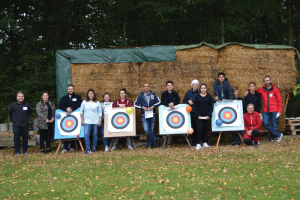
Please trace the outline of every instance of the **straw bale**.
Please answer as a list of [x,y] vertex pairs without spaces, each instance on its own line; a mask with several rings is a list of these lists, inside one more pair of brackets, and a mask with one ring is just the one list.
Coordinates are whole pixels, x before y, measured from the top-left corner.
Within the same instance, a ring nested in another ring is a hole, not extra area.
[[[295,59],[296,52],[293,50],[259,50],[238,45],[229,45],[221,49],[217,50],[207,46],[203,46],[192,49],[176,51],[176,60],[172,62],[146,63],[135,63],[81,64],[71,64],[71,82],[76,86],[76,92],[84,98],[88,89],[93,88],[97,95],[99,100],[102,101],[102,97],[105,92],[110,92],[112,101],[119,98],[119,91],[122,87],[127,89],[127,97],[134,102],[136,98],[143,90],[143,83],[150,83],[150,89],[160,97],[162,92],[166,90],[165,84],[168,79],[174,82],[174,90],[179,93],[180,98],[182,103],[185,93],[191,88],[190,84],[193,79],[198,79],[200,83],[206,83],[208,87],[208,92],[213,96],[213,87],[214,83],[217,78],[217,73],[221,71],[225,72],[226,76],[229,80],[230,84],[238,88],[242,98],[244,93],[248,88],[249,81],[256,81],[257,88],[263,86],[263,77],[267,75],[271,76],[273,82],[279,89],[281,93],[284,107],[286,98],[288,92],[293,90],[296,82],[297,75]],[[137,108],[137,134],[144,134],[141,118],[141,111]],[[282,115],[279,119],[278,127],[279,131],[285,131],[285,111],[284,109]],[[156,119],[155,132],[158,133],[158,119]]]

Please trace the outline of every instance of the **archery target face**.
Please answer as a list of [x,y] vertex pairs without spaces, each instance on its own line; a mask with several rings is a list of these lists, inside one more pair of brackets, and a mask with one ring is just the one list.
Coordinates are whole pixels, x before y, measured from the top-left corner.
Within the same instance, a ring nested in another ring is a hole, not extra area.
[[81,121],[80,114],[79,112],[72,112],[71,115],[66,115],[66,113],[60,113],[60,119],[56,119],[58,124],[59,131],[61,135],[72,135],[77,136],[77,134],[80,134],[81,125]]
[[116,109],[118,110],[113,110],[108,113],[108,131],[111,132],[132,132],[133,130],[133,114],[130,114],[130,115],[126,113],[125,108],[124,111],[120,111],[120,109]]
[[163,110],[163,117],[165,122],[164,127],[164,132],[181,132],[185,133],[189,127],[188,126],[188,119],[187,112],[185,108],[176,108],[173,110],[169,108],[167,108]]
[[217,105],[215,109],[215,120],[220,119],[224,122],[223,123],[221,126],[241,126],[240,113],[240,106],[237,104],[232,104],[228,105]]

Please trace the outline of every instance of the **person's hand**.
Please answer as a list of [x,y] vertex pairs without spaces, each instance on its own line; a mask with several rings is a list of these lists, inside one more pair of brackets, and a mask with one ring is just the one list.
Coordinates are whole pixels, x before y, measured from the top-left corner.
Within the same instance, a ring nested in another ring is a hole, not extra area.
[[247,131],[247,134],[250,136],[252,136],[252,130],[248,130],[250,131]]
[[103,112],[105,110],[105,106],[103,106],[102,108]]
[[152,105],[149,109],[150,111],[154,109],[154,107]]
[[176,108],[173,106],[169,108],[173,109],[172,110]]
[[198,119],[201,120],[201,116],[198,116]]
[[194,105],[193,104],[192,100],[188,100],[188,102],[190,105]]
[[174,103],[172,102],[168,104],[170,108],[174,107]]
[[223,101],[219,100],[217,101],[220,103]]
[[101,121],[98,122],[98,127],[102,126],[101,125]]
[[207,116],[206,115],[206,120],[209,120],[211,118]]
[[119,107],[125,107],[125,104],[119,104]]
[[282,114],[279,112],[277,112],[277,115],[280,115],[278,117]]
[[72,111],[71,107],[68,107],[67,110],[67,112],[71,113]]
[[219,99],[218,96],[215,96],[214,99],[216,101]]
[[53,123],[54,122],[54,118],[53,117],[50,121],[50,123]]
[[249,92],[247,90],[244,94],[244,96],[247,96]]
[[66,115],[70,115],[71,113],[72,112],[67,112]]
[[230,100],[232,102],[235,100]]
[[144,111],[148,111],[148,108],[146,107],[143,108]]
[[81,125],[84,126],[84,120],[81,120]]
[[50,123],[51,122],[47,119],[46,118],[46,123]]

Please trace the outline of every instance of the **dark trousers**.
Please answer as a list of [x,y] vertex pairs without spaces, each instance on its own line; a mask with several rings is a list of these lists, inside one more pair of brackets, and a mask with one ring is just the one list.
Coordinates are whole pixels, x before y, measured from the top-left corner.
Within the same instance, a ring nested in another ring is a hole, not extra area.
[[192,146],[196,146],[197,142],[197,119],[196,118],[192,118],[191,120],[191,124],[194,131],[192,135],[191,134],[192,140]]
[[261,133],[260,134],[259,130],[256,129],[252,130],[252,136],[249,136],[246,131],[243,136],[243,142],[246,144],[250,145],[252,140],[252,139],[257,142],[259,141],[259,137]]
[[196,139],[197,144],[201,144],[201,140],[204,143],[208,143],[208,129],[210,125],[210,120],[206,120],[202,119],[202,120],[197,119],[197,141]]
[[28,146],[28,141],[29,129],[29,125],[25,125],[27,126],[13,126],[14,139],[14,143],[15,153],[20,153],[20,138],[22,135],[22,147],[23,153],[27,152]]
[[40,149],[44,149],[44,142],[46,139],[46,148],[50,148],[51,140],[52,131],[53,131],[52,125],[47,127],[49,128],[47,129],[39,129],[40,135]]
[[[69,142],[70,141],[64,141],[64,144],[63,149],[64,149],[68,150]],[[70,149],[71,148],[75,149],[76,148],[75,145],[75,141],[73,141],[75,140],[71,141]]]

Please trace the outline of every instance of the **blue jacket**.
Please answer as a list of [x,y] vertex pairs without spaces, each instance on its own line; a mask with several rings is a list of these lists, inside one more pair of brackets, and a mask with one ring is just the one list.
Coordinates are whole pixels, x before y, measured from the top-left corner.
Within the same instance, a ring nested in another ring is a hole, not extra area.
[[[191,100],[194,104],[194,102],[196,95],[200,94],[200,90],[198,89],[197,91],[193,91],[193,89],[192,89],[188,91],[187,91],[184,97],[183,102],[185,104],[189,104],[188,101],[189,100]],[[194,105],[191,106],[193,110],[192,110],[191,114],[191,118],[195,118],[194,119],[198,117],[194,111],[195,107],[194,109]]]
[[174,91],[173,90],[170,94],[168,91],[166,91],[162,93],[161,98],[161,105],[167,106],[168,108],[168,104],[172,102],[174,103],[174,106],[178,105],[180,103],[180,99],[178,93]]
[[[233,100],[233,94],[231,86],[227,78],[225,78],[225,79],[222,86],[221,85],[218,79],[216,81],[214,84],[214,95],[217,96],[218,96],[219,100],[228,99]],[[222,90],[223,92],[223,99],[222,96]]]
[[149,105],[147,102],[144,96],[144,92],[143,92],[140,94],[139,95],[134,103],[134,105],[137,109],[138,108],[142,110],[142,114],[143,116],[144,112],[143,108],[146,107],[149,109],[149,108],[153,106],[154,107],[153,112],[154,113],[156,112],[155,108],[159,106],[161,102],[160,100],[154,92],[150,91],[149,92],[150,98]]

